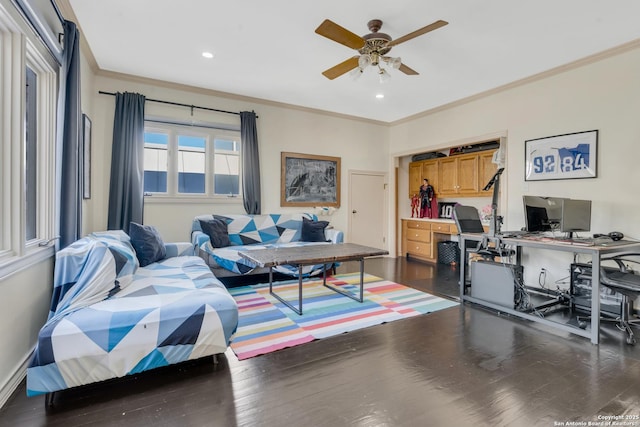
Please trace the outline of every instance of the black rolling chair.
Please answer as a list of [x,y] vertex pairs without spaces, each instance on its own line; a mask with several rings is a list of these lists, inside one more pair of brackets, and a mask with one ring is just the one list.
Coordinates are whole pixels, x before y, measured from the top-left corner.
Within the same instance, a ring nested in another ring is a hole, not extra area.
[[[485,233],[484,228],[477,209],[472,206],[457,205],[453,207],[454,220],[458,229],[458,233]],[[465,253],[461,253],[461,262],[465,263],[465,271],[470,271],[466,267],[468,264],[470,254],[475,254],[481,257],[483,261],[495,261],[497,257],[507,256],[494,248],[488,246],[488,238],[481,241],[473,240],[465,240]],[[465,279],[465,286],[469,286],[469,276],[467,272]],[[459,234],[459,241],[462,242],[462,238]]]
[[[632,345],[636,343],[631,325],[640,324],[640,319],[634,318],[633,309],[633,302],[640,294],[640,276],[633,273],[624,262],[640,264],[640,253],[622,253],[602,260],[610,260],[614,261],[618,264],[618,268],[604,267],[600,268],[600,282],[601,284],[618,293],[622,296],[620,317],[615,318],[601,317],[601,321],[616,323],[616,327],[627,334],[626,343]],[[588,317],[578,316],[579,326],[583,328],[587,325],[586,321],[591,319],[591,316]],[[597,291],[593,290],[592,295]]]
[[[485,233],[484,228],[477,209],[472,206],[456,205],[453,209],[455,222],[459,233]],[[488,260],[493,260],[498,257],[513,256],[513,251],[503,250],[505,249],[500,247],[494,248],[488,247],[487,242],[485,241],[465,240],[465,246],[468,252],[477,254]]]

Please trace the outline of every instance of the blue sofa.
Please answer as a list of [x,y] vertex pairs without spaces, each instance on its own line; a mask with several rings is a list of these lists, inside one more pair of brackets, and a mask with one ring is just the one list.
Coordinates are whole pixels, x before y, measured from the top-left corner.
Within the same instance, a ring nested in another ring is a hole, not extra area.
[[238,325],[238,307],[224,286],[213,275],[202,259],[193,255],[193,247],[189,242],[165,245],[166,258],[141,267],[128,235],[121,231],[97,232],[79,240],[56,254],[53,296],[48,320],[39,333],[37,345],[27,371],[27,394],[31,396],[124,376],[172,364],[222,353],[227,349]]
[[[221,278],[268,272],[268,269],[261,269],[238,254],[239,250],[248,250],[275,247],[296,247],[308,245],[331,244],[343,242],[343,232],[329,227],[324,230],[324,239],[320,242],[302,241],[303,218],[312,221],[318,221],[317,215],[307,213],[300,214],[266,214],[260,215],[240,214],[218,215],[202,215],[195,217],[192,223],[191,234],[192,243],[199,256],[204,259],[216,276]],[[214,247],[209,236],[203,232],[201,221],[211,221],[215,219],[221,219],[226,223],[229,245],[222,247]],[[298,276],[298,267],[285,265],[274,267],[275,272],[293,276]],[[303,267],[303,275],[308,276],[316,275],[322,272],[323,264]],[[332,265],[328,265],[326,269],[330,269]]]

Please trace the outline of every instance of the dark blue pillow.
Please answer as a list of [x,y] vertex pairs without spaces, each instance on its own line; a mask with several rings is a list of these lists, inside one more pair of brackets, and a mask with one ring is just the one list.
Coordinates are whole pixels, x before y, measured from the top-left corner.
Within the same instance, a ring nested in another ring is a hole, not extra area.
[[212,247],[216,248],[220,248],[230,246],[231,244],[228,233],[228,226],[226,220],[216,218],[211,220],[199,220],[202,231],[209,236]]
[[134,222],[130,222],[129,233],[131,243],[134,248],[141,267],[143,267],[166,258],[166,249],[163,241],[155,227],[138,224]]
[[329,225],[329,221],[313,221],[303,217],[303,220],[301,232],[301,241],[310,242],[326,242],[328,241],[325,236],[325,228]]

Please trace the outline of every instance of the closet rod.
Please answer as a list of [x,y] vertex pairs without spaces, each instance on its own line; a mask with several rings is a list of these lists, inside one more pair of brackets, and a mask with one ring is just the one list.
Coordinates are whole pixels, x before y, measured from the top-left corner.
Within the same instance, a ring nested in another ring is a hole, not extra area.
[[[146,98],[145,100],[147,101],[165,104],[186,107],[190,108],[193,113],[193,109],[198,109],[217,112],[229,114],[240,115],[240,112],[235,112],[217,109],[206,107],[199,106],[180,103],[176,102],[168,101]],[[117,94],[112,92],[99,91],[98,93],[101,94],[114,96]],[[258,116],[255,117],[258,118]]]

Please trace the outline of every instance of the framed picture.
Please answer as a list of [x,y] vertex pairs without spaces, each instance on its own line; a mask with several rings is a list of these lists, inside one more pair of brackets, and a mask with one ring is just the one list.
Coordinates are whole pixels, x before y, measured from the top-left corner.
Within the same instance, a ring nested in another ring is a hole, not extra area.
[[595,178],[597,174],[597,152],[598,130],[593,130],[529,140],[525,140],[525,181],[587,178]]
[[288,206],[311,207],[317,206],[328,207],[340,207],[340,178],[341,158],[335,157],[281,152],[281,206]]
[[83,121],[82,147],[83,159],[83,199],[91,199],[91,121],[87,115],[83,113],[82,117]]

